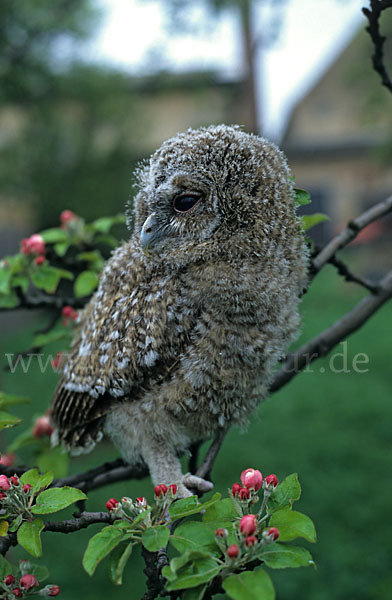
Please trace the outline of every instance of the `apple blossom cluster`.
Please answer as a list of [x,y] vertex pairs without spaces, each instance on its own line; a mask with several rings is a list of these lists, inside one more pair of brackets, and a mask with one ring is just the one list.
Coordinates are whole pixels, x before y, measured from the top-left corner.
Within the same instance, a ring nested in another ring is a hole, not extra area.
[[166,522],[166,517],[167,509],[176,498],[177,494],[177,487],[174,483],[168,486],[161,484],[154,487],[155,503],[155,507],[150,506],[146,498],[140,496],[134,500],[128,497],[123,497],[120,501],[114,498],[110,498],[105,505],[107,510],[112,514],[120,519],[124,519],[131,523],[142,513],[146,511],[148,515],[145,522],[141,521],[141,529],[145,526],[154,525]]
[[0,475],[0,515],[3,510],[7,514],[7,518],[10,519],[18,517],[24,517],[28,518],[30,514],[29,510],[31,506],[31,493],[32,487],[29,483],[22,484],[18,477],[15,475],[9,478],[5,475]]
[[[217,529],[215,533],[216,542],[229,561],[236,561],[239,565],[250,560],[253,554],[263,546],[275,542],[279,536],[279,529],[265,526],[266,515],[263,514],[269,497],[278,485],[278,479],[274,473],[264,478],[258,469],[248,468],[240,474],[241,485],[235,482],[229,492],[238,514],[242,515],[237,524],[236,532],[237,542],[229,544],[229,532],[223,528]],[[256,515],[251,512],[253,506],[259,502],[258,492],[262,489],[263,495],[261,506]]]
[[60,215],[61,229],[67,229],[70,223],[71,223],[79,218],[73,211],[67,209],[62,211]]
[[62,308],[62,318],[63,316],[62,324],[66,326],[71,321],[76,321],[78,317],[78,312],[71,307],[71,306],[67,305]]
[[21,244],[21,252],[26,255],[30,255],[34,257],[35,264],[39,266],[45,262],[46,247],[45,242],[41,235],[37,234],[34,234],[28,238],[22,239]]
[[1,598],[8,600],[13,600],[16,598],[24,598],[36,595],[43,597],[53,597],[59,595],[60,591],[60,587],[56,584],[50,584],[38,590],[40,584],[35,575],[28,571],[34,570],[29,560],[24,560],[19,562],[19,568],[16,575],[11,574],[7,574],[0,583]]

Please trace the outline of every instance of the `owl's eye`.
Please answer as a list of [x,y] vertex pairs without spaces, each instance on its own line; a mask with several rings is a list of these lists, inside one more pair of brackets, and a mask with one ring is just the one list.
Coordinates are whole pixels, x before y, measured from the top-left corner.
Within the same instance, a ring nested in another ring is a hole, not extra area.
[[202,194],[198,193],[189,193],[185,192],[178,195],[174,198],[173,203],[173,207],[176,212],[183,213],[189,212],[192,209],[199,203],[202,198]]

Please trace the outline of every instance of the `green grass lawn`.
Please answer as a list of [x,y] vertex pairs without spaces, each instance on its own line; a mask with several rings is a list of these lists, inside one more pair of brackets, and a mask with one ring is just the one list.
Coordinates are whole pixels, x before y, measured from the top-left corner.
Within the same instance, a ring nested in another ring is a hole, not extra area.
[[[298,471],[304,494],[296,506],[314,520],[318,533],[318,544],[304,544],[313,553],[318,570],[305,569],[269,571],[276,585],[278,600],[386,600],[391,597],[392,577],[390,566],[392,561],[391,484],[392,463],[391,442],[392,407],[390,386],[392,305],[383,307],[362,329],[350,337],[347,343],[347,372],[332,372],[342,368],[342,356],[328,357],[312,364],[310,371],[299,375],[289,384],[262,404],[246,432],[232,430],[226,439],[213,471],[215,489],[224,493],[246,467],[257,467],[266,475],[274,471],[280,480],[290,473]],[[105,564],[100,565],[92,580],[81,569],[81,560],[88,538],[101,527],[95,526],[70,536],[48,533],[44,537],[45,562],[51,571],[50,581],[61,586],[63,600],[103,598],[136,600],[142,596],[144,588],[143,564],[137,551],[130,561],[122,588],[115,588],[108,580]],[[331,268],[327,268],[315,281],[302,303],[303,332],[298,344],[325,328],[357,302],[364,295],[355,285],[340,283]],[[26,374],[20,371],[2,374],[1,388],[10,393],[30,395],[33,404],[15,409],[29,424],[33,414],[42,413],[47,407],[57,376],[49,371],[43,376],[35,366]],[[149,480],[112,485],[90,494],[89,510],[102,510],[107,498],[125,495],[153,497]],[[72,471],[81,471],[115,457],[117,452],[106,441],[90,456],[72,460]],[[28,334],[20,331],[1,342],[1,352],[14,352],[28,346]],[[367,372],[357,373],[352,369],[353,359],[359,352],[368,355]],[[20,451],[20,461],[29,460],[28,453]],[[13,550],[10,559],[20,556],[19,551]],[[334,352],[342,353],[343,345]]]

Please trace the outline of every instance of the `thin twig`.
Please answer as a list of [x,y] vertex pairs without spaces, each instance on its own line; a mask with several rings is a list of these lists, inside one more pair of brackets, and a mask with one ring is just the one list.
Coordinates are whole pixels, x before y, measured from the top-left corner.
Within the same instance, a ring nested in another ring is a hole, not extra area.
[[286,384],[312,362],[322,356],[326,356],[334,347],[363,325],[386,301],[392,297],[392,270],[379,282],[377,294],[370,294],[364,298],[348,313],[330,327],[320,334],[300,347],[296,352],[289,354],[286,358],[284,366],[280,369],[274,378],[270,387],[270,393],[274,392],[278,390]]
[[66,520],[58,522],[52,521],[45,523],[44,531],[68,534],[86,528],[91,525],[101,523],[111,524],[119,518],[108,512],[82,512],[81,514],[73,519]]
[[384,64],[384,44],[386,40],[385,36],[382,36],[380,32],[379,23],[381,13],[388,8],[392,8],[392,0],[370,0],[370,9],[365,7],[361,9],[368,20],[369,24],[366,30],[369,34],[372,40],[374,47],[374,52],[372,56],[373,69],[379,74],[383,85],[392,92],[392,81],[387,69]]
[[211,445],[208,450],[204,459],[200,466],[196,472],[196,476],[204,478],[209,478],[210,473],[226,434],[228,430],[227,428],[222,428],[218,430],[218,431]]
[[19,296],[20,304],[12,309],[8,308],[0,307],[0,312],[13,310],[28,309],[36,309],[52,307],[60,310],[65,306],[70,305],[76,308],[83,308],[90,298],[89,297],[76,299],[75,297],[60,296],[41,294],[26,294],[20,291]]
[[347,227],[329,242],[312,260],[312,270],[315,275],[331,258],[338,250],[348,245],[359,233],[363,229],[368,225],[391,212],[392,212],[392,195],[383,201],[375,205],[359,216],[348,223]]
[[342,260],[333,255],[328,261],[328,264],[335,266],[338,272],[346,281],[356,283],[367,289],[369,291],[375,294],[377,294],[379,290],[379,284],[358,276],[353,273]]

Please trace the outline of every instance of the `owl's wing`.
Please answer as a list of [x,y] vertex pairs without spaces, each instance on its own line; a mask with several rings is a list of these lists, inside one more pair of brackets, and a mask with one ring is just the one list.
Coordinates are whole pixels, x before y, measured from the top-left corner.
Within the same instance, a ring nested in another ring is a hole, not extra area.
[[60,442],[67,447],[86,452],[100,437],[104,417],[114,404],[125,398],[138,399],[154,384],[167,378],[177,363],[178,357],[189,342],[189,336],[195,322],[195,317],[189,307],[181,307],[181,295],[176,288],[179,282],[169,276],[159,276],[141,260],[132,244],[128,243],[119,248],[108,262],[103,272],[98,290],[80,316],[79,329],[65,363],[63,374],[56,388],[52,402],[51,415]]

